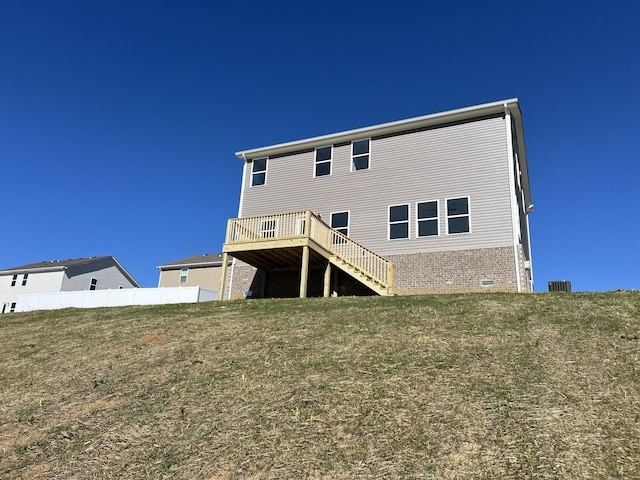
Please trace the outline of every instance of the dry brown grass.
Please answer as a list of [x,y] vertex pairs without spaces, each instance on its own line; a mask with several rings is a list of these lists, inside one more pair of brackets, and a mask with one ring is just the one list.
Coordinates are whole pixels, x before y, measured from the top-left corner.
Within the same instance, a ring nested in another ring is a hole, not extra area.
[[640,293],[619,293],[552,295],[447,295],[410,297],[243,301],[190,305],[63,311],[0,316],[0,478],[209,478],[213,479],[314,478],[518,478],[640,478]]

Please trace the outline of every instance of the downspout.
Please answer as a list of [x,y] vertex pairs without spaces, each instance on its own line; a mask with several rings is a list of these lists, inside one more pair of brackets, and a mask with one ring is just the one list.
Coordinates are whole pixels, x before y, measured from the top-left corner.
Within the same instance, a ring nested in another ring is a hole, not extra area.
[[531,278],[530,283],[531,281],[531,292],[535,291],[534,286],[533,266],[532,261],[531,247],[530,234],[529,219],[529,215],[533,210],[533,205],[530,205],[526,214],[527,238],[528,249],[529,259],[529,270]]
[[[246,180],[247,162],[246,156],[243,152],[242,156],[244,160],[241,189],[240,196],[238,212],[237,218],[241,218],[242,210],[243,206],[245,183]],[[229,285],[228,292],[228,298],[226,299],[231,299],[231,295],[233,283],[234,275],[234,269],[237,259],[233,257],[231,268]],[[222,292],[223,297],[225,292]]]
[[517,289],[518,292],[522,292],[520,265],[519,261],[518,246],[519,218],[518,205],[516,197],[515,172],[513,150],[513,144],[511,118],[511,114],[507,104],[504,104],[505,112],[505,123],[507,143],[507,155],[509,170],[509,176],[510,196],[512,223],[515,268]]

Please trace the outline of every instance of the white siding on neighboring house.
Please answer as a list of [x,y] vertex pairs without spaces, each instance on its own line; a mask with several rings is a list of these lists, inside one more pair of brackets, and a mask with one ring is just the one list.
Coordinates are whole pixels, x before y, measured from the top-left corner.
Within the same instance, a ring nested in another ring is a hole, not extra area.
[[32,272],[28,274],[26,285],[22,285],[24,273],[18,274],[15,286],[11,286],[13,275],[0,275],[0,312],[2,308],[2,304],[10,304],[18,301],[19,295],[24,294],[43,292],[53,292],[60,291],[64,272],[60,271],[39,272]]

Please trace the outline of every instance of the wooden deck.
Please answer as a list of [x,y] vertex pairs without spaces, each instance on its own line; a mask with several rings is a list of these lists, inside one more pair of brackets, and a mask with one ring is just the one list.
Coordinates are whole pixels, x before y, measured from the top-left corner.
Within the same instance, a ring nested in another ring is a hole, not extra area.
[[[300,297],[306,297],[307,277],[310,268],[325,268],[324,296],[329,296],[329,285],[332,266],[340,269],[353,277],[380,295],[391,295],[393,284],[393,267],[392,263],[325,224],[320,218],[308,210],[263,216],[229,219],[223,254],[223,268],[220,292],[226,291],[226,266],[229,255],[266,272],[300,269],[301,273],[300,290]],[[225,297],[220,293],[219,298]]]

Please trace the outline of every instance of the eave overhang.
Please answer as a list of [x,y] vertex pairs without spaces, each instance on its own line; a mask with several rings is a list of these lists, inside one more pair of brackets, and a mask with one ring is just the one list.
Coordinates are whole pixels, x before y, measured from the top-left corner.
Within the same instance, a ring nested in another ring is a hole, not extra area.
[[508,109],[514,120],[517,139],[525,200],[528,206],[532,204],[531,199],[522,117],[517,98],[505,100],[407,119],[346,131],[284,143],[241,151],[234,153],[238,158],[244,161],[250,161],[257,158],[276,156],[365,138],[396,134],[417,129],[432,127],[458,122],[469,121],[494,115],[504,115]]

